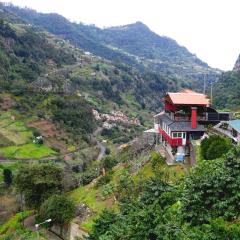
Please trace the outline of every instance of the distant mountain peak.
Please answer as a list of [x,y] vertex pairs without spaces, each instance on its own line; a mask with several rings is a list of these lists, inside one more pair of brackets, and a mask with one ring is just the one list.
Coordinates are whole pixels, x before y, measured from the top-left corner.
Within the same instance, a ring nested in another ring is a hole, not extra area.
[[107,29],[112,30],[119,30],[117,31],[122,30],[146,30],[150,31],[149,27],[140,21],[137,21],[137,22],[125,25],[117,26],[115,26],[107,28]]

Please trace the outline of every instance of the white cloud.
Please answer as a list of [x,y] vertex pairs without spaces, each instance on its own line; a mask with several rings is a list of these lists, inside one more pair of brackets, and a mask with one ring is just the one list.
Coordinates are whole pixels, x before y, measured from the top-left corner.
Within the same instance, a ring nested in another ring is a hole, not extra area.
[[239,11],[240,7],[240,0],[40,0],[11,0],[12,3],[21,6],[27,6],[42,12],[56,12],[63,15],[69,19],[79,21],[90,24],[95,24],[102,27],[107,26],[120,25],[130,23],[137,21],[142,21],[158,34],[168,36],[174,38],[177,42],[186,47],[211,66],[227,70],[231,69],[240,51]]

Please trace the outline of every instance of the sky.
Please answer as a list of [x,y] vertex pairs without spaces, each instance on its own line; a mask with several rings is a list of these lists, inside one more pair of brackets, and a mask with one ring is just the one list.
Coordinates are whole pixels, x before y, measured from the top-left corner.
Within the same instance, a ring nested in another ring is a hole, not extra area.
[[231,70],[240,52],[240,33],[239,29],[240,21],[240,17],[239,13],[240,7],[240,0],[4,0],[4,2],[11,2],[16,5],[24,7],[26,6],[44,13],[55,12],[60,14],[72,21],[81,22],[88,24],[94,24],[100,27],[123,25],[140,21],[146,24],[152,30],[158,34],[170,37],[176,40],[179,44],[188,48],[188,50],[195,54],[202,60],[206,62],[212,67],[218,68],[224,70]]

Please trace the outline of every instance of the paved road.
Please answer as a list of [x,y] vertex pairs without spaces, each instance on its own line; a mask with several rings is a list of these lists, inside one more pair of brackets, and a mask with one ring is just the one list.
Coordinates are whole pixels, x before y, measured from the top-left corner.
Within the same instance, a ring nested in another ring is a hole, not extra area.
[[97,145],[100,150],[99,154],[96,160],[101,160],[105,155],[106,150],[106,146],[101,142],[96,139],[96,137],[102,130],[102,128],[100,127],[98,127],[93,134],[93,138],[97,143]]
[[106,148],[101,142],[97,141],[97,145],[100,150],[100,152],[97,158],[97,160],[100,160],[105,156]]

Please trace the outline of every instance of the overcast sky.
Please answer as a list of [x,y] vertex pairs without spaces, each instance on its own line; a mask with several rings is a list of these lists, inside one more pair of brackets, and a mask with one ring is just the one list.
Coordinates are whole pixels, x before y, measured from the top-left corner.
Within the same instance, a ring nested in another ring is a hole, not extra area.
[[141,21],[147,25],[154,31],[160,35],[164,35],[173,38],[180,44],[188,48],[189,50],[211,66],[226,70],[231,70],[240,52],[240,1],[238,0],[8,0],[3,2],[10,2],[20,6],[27,6],[44,13],[51,12],[56,12],[66,17],[71,20],[78,21],[89,24],[94,24],[101,27],[108,26],[121,25]]

